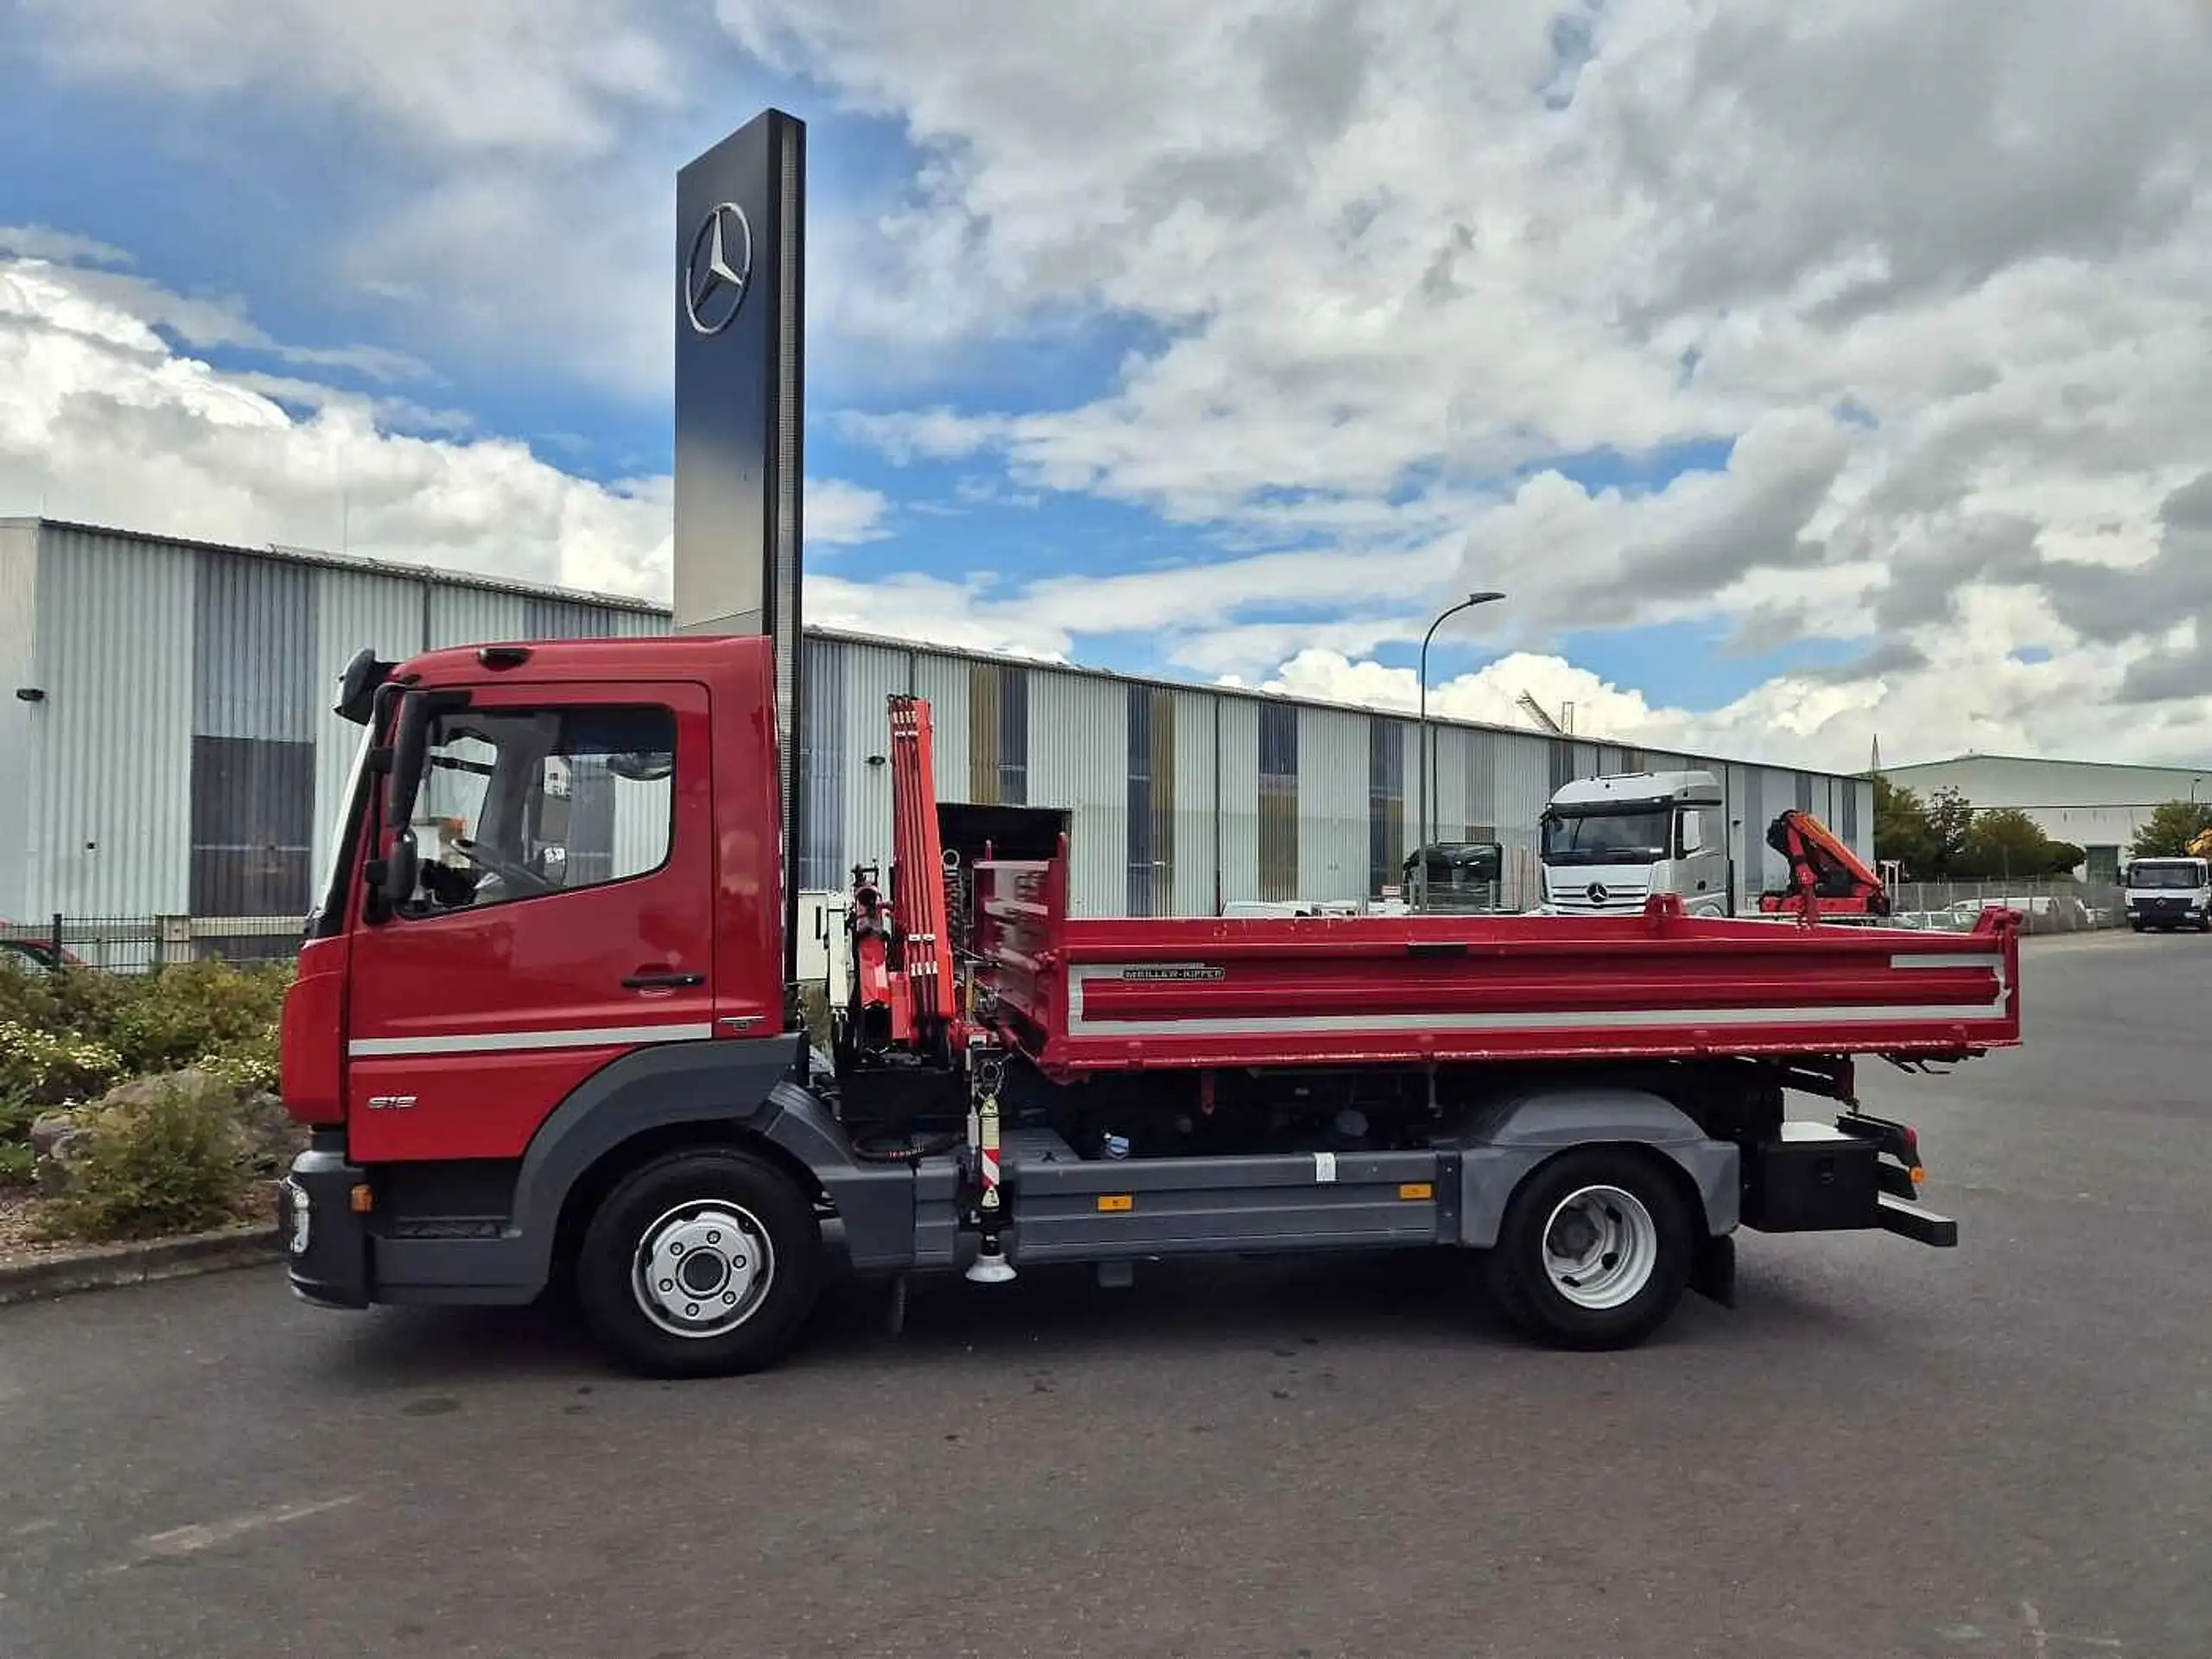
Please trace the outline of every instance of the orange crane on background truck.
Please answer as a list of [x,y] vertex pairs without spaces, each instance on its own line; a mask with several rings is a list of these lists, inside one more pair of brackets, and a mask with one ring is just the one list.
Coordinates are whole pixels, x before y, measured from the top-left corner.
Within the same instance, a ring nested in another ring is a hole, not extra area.
[[1879,876],[1812,812],[1793,809],[1779,814],[1767,830],[1766,842],[1789,861],[1791,884],[1786,888],[1760,893],[1759,910],[1766,915],[1795,912],[1805,921],[1872,919],[1890,915],[1891,900]]

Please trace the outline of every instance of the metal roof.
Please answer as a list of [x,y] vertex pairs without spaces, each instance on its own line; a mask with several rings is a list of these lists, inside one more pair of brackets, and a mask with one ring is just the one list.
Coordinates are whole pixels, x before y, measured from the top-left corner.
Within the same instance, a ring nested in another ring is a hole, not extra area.
[[87,523],[36,517],[0,518],[0,528],[45,528],[111,537],[132,542],[331,569],[378,574],[409,580],[531,597],[585,602],[607,607],[667,613],[669,607],[631,595],[614,594],[458,571],[434,566],[275,543],[245,546]]

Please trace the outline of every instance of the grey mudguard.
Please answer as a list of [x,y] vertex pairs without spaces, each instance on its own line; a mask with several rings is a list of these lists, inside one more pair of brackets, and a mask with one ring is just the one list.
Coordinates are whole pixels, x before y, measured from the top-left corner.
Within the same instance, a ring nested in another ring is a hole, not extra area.
[[1659,1096],[1642,1090],[1594,1084],[1541,1090],[1477,1109],[1446,1144],[1460,1149],[1461,1243],[1478,1249],[1495,1245],[1506,1206],[1521,1181],[1539,1166],[1560,1152],[1603,1143],[1627,1143],[1648,1147],[1672,1160],[1686,1173],[1700,1200],[1707,1231],[1716,1236],[1733,1232],[1738,1223],[1740,1154],[1734,1143],[1710,1139],[1688,1115]]
[[603,1156],[640,1133],[684,1123],[736,1123],[791,1155],[811,1173],[839,1211],[855,1268],[896,1267],[910,1261],[913,1249],[913,1176],[907,1167],[858,1164],[834,1118],[810,1093],[790,1081],[798,1037],[664,1045],[636,1051],[613,1062],[580,1085],[543,1123],[520,1163],[508,1225],[495,1239],[379,1239],[376,1255],[379,1288],[387,1300],[526,1300],[547,1282],[561,1210],[578,1179]]

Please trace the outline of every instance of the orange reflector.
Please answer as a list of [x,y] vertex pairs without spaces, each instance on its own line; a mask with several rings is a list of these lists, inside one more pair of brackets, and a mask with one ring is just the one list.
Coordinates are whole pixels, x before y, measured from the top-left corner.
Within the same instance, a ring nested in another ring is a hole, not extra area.
[[1402,1183],[1398,1189],[1398,1197],[1402,1200],[1427,1200],[1433,1198],[1433,1185],[1427,1182]]
[[352,1187],[350,1192],[350,1206],[354,1213],[367,1214],[373,1210],[373,1191],[368,1183],[358,1183]]
[[1910,1176],[1912,1182],[1916,1185],[1924,1182],[1925,1172],[1923,1166],[1916,1165],[1910,1169]]
[[1102,1212],[1125,1212],[1133,1210],[1133,1196],[1126,1194],[1116,1195],[1102,1195],[1096,1198],[1096,1209]]

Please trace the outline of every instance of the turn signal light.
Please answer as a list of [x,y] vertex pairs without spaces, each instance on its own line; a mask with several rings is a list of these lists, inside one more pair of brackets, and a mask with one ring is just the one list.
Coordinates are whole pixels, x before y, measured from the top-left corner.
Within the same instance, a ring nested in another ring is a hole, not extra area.
[[1096,1198],[1096,1210],[1102,1212],[1126,1212],[1133,1210],[1133,1195],[1102,1195]]
[[1910,1178],[1916,1186],[1924,1182],[1925,1172],[1923,1167],[1916,1164],[1910,1169]]
[[1398,1189],[1398,1198],[1402,1200],[1426,1200],[1433,1198],[1433,1184],[1427,1182],[1412,1182],[1402,1184]]
[[350,1206],[353,1213],[365,1214],[372,1212],[373,1208],[373,1190],[368,1183],[357,1183],[350,1190]]

